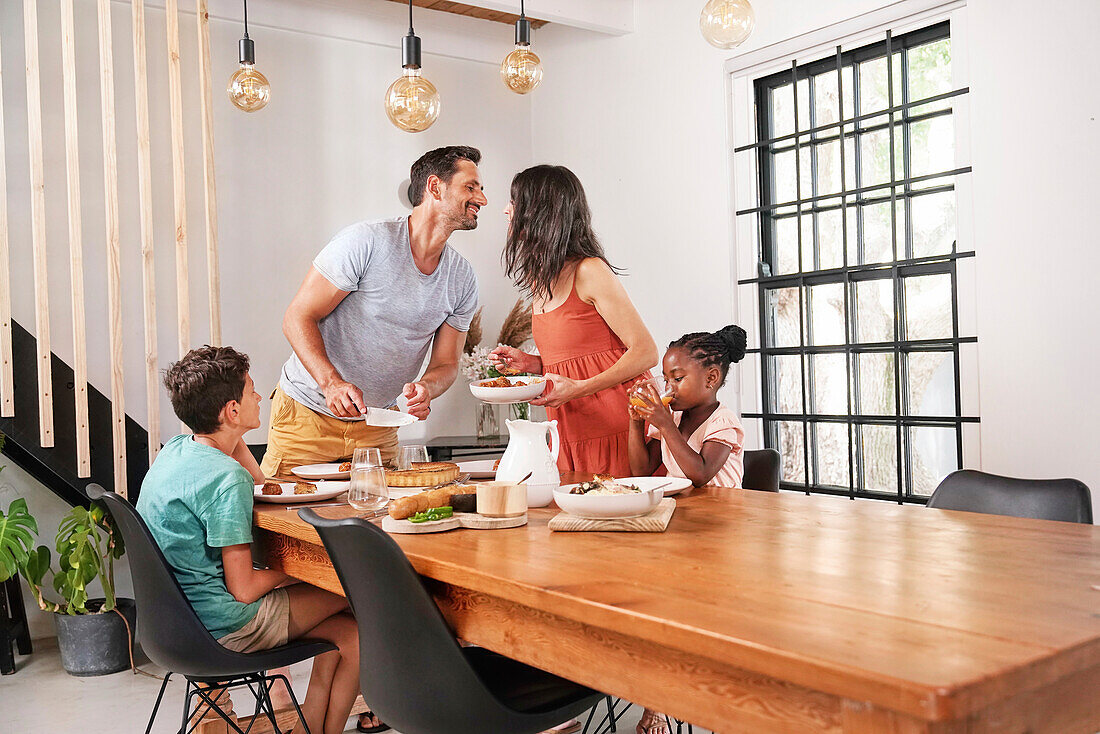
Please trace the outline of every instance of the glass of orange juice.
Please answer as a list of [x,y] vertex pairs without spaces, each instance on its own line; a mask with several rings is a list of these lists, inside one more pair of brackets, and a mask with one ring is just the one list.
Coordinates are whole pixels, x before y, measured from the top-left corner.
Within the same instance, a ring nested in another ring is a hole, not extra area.
[[646,406],[646,402],[641,395],[651,387],[659,394],[662,404],[667,406],[671,403],[673,398],[657,379],[650,378],[637,383],[629,390],[629,399],[631,405],[638,408]]

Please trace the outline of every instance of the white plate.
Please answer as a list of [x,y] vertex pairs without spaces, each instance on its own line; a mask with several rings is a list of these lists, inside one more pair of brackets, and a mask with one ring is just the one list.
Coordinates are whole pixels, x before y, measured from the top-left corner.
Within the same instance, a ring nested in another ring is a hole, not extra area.
[[415,423],[419,420],[410,414],[394,410],[368,407],[367,412],[363,418],[364,422],[368,425],[379,427],[399,427]]
[[512,383],[514,387],[482,387],[482,383],[491,382],[494,378],[470,383],[469,388],[474,397],[486,403],[495,404],[507,404],[527,402],[536,398],[545,391],[545,382],[541,377],[522,376],[508,378]]
[[471,479],[491,479],[495,478],[496,471],[493,467],[497,460],[471,460],[473,461],[458,462],[458,465],[460,473],[469,473]]
[[639,478],[630,480],[631,483],[636,483],[640,489],[647,488],[640,483],[644,479],[647,485],[651,482],[655,485],[667,484],[662,490],[664,496],[671,496],[691,487],[692,485],[691,481],[685,478],[671,477],[657,477]]
[[295,482],[279,482],[283,491],[283,495],[262,495],[262,485],[254,485],[254,498],[258,501],[283,504],[304,503],[334,498],[349,489],[350,482],[329,481],[317,482],[317,489],[316,493],[298,495],[294,494]]
[[303,479],[311,481],[340,479],[345,480],[350,479],[350,471],[340,471],[339,467],[342,462],[336,463],[326,463],[305,465],[290,469],[293,474]]

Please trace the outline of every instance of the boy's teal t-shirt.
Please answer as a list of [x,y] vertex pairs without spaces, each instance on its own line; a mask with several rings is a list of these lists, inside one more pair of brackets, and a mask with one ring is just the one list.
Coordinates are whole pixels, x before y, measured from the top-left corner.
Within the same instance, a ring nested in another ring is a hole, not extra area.
[[216,639],[236,631],[253,619],[260,605],[259,601],[248,604],[237,601],[227,590],[221,556],[221,547],[252,542],[253,478],[236,460],[217,449],[197,442],[189,435],[180,435],[171,439],[159,452],[142,483],[137,507],[199,618]]

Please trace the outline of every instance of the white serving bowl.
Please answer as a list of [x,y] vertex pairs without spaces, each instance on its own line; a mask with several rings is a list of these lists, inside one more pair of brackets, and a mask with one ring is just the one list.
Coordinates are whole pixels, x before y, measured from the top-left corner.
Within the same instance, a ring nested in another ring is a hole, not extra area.
[[[472,382],[469,386],[470,390],[474,397],[484,402],[492,404],[507,404],[527,402],[542,394],[546,386],[541,377],[522,376],[507,378],[513,383],[513,387],[482,387],[483,383],[491,382],[494,378]],[[531,381],[537,379],[536,383]]]
[[620,519],[636,517],[647,514],[659,504],[664,495],[662,489],[646,490],[636,493],[613,495],[570,494],[569,490],[573,485],[569,485],[553,492],[554,501],[563,511],[578,517],[592,519]]

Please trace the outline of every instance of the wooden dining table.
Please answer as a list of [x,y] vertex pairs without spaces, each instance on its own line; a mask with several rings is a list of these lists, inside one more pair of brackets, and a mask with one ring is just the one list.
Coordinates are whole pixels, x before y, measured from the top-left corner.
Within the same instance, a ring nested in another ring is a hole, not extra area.
[[[680,493],[670,525],[664,533],[552,532],[546,527],[557,508],[530,509],[526,526],[503,530],[455,530],[443,533],[391,536],[405,553],[460,638],[588,686],[718,732],[1094,732],[1100,729],[1100,530],[1093,526],[939,510],[874,501],[709,487]],[[344,592],[316,532],[285,506],[256,504],[256,539],[265,562],[295,578],[340,594]],[[356,515],[348,506],[318,508],[328,518]]]

